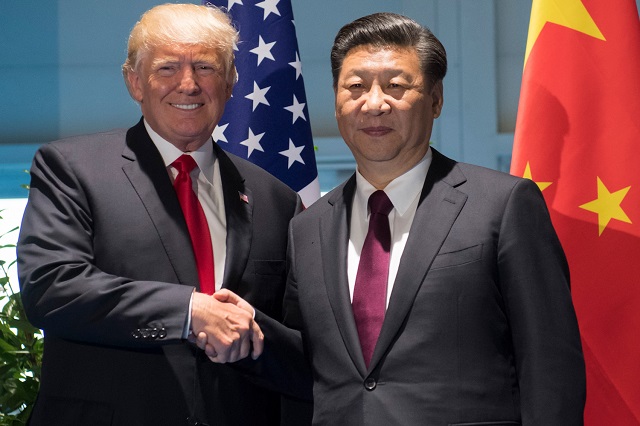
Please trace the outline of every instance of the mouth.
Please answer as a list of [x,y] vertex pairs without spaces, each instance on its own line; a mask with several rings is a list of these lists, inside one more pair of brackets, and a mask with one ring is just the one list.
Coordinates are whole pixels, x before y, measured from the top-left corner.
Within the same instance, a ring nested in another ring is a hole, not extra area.
[[391,132],[392,130],[391,128],[382,126],[377,126],[375,127],[370,127],[362,128],[361,130],[366,134],[370,136],[383,136]]
[[185,110],[193,110],[198,108],[204,105],[205,104],[199,103],[185,104],[181,104],[171,103],[170,105],[178,109]]

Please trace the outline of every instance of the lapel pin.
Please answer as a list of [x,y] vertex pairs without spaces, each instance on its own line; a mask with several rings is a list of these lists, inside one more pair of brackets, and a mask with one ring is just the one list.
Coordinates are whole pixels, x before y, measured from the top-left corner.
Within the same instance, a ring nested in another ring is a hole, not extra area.
[[248,197],[247,195],[240,192],[239,193],[240,200],[244,201],[243,202],[248,204],[249,202]]

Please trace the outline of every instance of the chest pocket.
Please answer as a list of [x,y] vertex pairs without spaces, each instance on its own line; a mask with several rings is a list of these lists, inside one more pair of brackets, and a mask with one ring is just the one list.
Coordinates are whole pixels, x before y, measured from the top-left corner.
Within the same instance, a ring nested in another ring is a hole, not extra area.
[[437,269],[458,266],[477,261],[481,259],[482,255],[483,244],[479,244],[474,246],[455,251],[438,254],[434,260],[431,267],[432,270]]

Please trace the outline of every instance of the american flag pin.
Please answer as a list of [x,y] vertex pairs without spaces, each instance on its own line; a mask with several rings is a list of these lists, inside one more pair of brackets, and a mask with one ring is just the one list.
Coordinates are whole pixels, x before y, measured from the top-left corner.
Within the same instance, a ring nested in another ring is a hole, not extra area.
[[239,196],[242,201],[248,204],[249,200],[248,201],[248,197],[247,195],[240,192],[239,191]]

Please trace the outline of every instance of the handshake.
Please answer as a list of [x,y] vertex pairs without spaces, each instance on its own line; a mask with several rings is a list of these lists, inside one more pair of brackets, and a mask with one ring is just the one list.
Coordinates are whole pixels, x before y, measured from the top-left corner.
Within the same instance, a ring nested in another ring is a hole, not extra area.
[[218,363],[234,362],[246,358],[250,352],[253,359],[257,359],[262,353],[264,346],[264,336],[260,328],[254,320],[254,309],[249,303],[234,293],[225,288],[211,295],[195,292],[193,295],[191,313],[191,329],[193,334],[188,339],[204,351],[211,361]]

